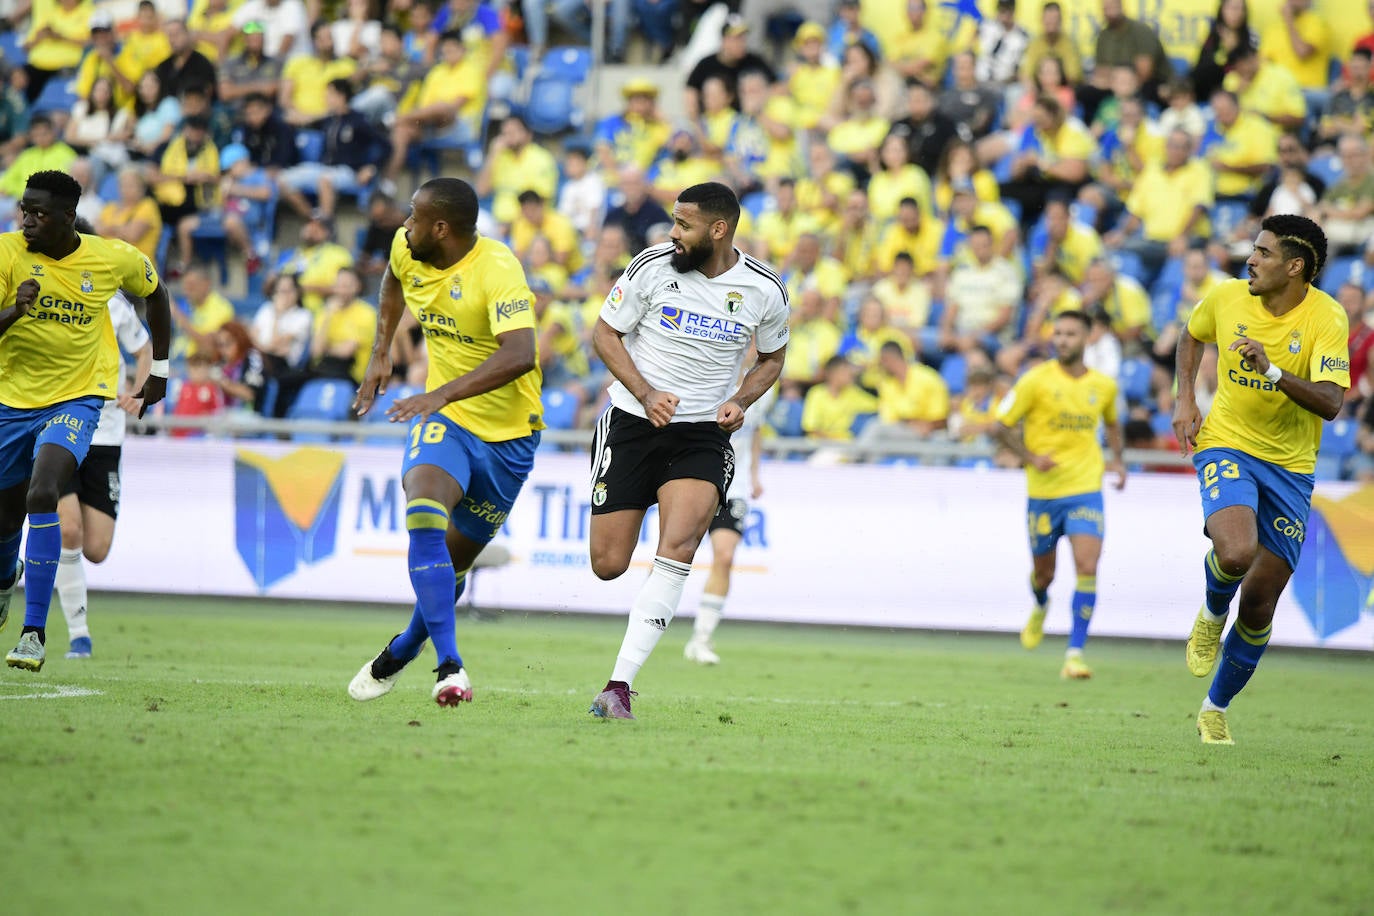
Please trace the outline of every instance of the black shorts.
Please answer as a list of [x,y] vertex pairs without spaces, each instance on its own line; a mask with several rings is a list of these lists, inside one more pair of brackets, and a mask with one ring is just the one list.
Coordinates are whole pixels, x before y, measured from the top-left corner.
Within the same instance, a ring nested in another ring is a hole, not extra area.
[[710,523],[708,531],[713,533],[718,530],[728,530],[733,531],[742,537],[744,533],[745,519],[748,513],[748,506],[747,501],[741,498],[733,498],[722,503]]
[[82,505],[91,507],[113,518],[117,518],[120,495],[120,472],[121,446],[92,445],[84,461],[67,481],[60,495],[76,494]]
[[701,479],[716,485],[722,504],[734,473],[735,456],[727,433],[714,421],[674,423],[657,429],[648,420],[611,406],[598,421],[592,446],[592,514],[600,514],[629,509],[646,509],[657,502],[659,488],[666,482],[677,479]]

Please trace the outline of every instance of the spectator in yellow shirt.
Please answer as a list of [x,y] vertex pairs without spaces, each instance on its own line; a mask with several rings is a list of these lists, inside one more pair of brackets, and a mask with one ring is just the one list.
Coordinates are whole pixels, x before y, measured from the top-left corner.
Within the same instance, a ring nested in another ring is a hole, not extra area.
[[1090,313],[1100,308],[1110,318],[1111,328],[1124,344],[1135,342],[1151,333],[1152,311],[1150,299],[1144,288],[1133,278],[1118,274],[1112,262],[1106,258],[1100,258],[1091,264],[1080,287],[1081,299],[1079,310]]
[[777,183],[774,195],[775,207],[761,214],[753,234],[767,244],[768,260],[781,263],[789,258],[798,239],[802,234],[817,231],[819,223],[808,213],[802,211],[798,205],[795,190],[795,182],[790,178],[782,178]]
[[1044,212],[1045,230],[1043,245],[1037,233],[1032,236],[1030,252],[1036,281],[1053,272],[1061,272],[1073,285],[1081,282],[1088,267],[1102,252],[1102,241],[1094,228],[1072,219],[1068,197],[1057,195],[1049,198]]
[[781,274],[789,289],[789,296],[796,299],[803,291],[814,289],[820,292],[824,301],[824,314],[829,315],[840,315],[843,299],[849,291],[849,276],[843,265],[833,257],[823,256],[821,238],[817,233],[808,231],[799,235],[788,257],[779,260],[783,266]]
[[658,86],[651,79],[632,79],[623,86],[621,92],[624,102],[624,111],[604,118],[595,127],[595,149],[603,167],[608,169],[618,166],[635,165],[642,169],[649,169],[669,139],[670,127],[657,110]]
[[157,203],[148,193],[148,187],[138,166],[126,166],[119,171],[117,181],[119,199],[106,204],[95,224],[97,234],[109,238],[117,238],[135,246],[155,263],[163,223]]
[[692,132],[684,128],[675,131],[664,146],[661,155],[650,171],[649,177],[652,187],[652,196],[666,208],[671,208],[680,193],[688,187],[716,179],[723,174],[724,165],[719,158],[700,154],[697,142]]
[[819,290],[806,290],[796,301],[793,314],[788,346],[789,358],[783,369],[782,378],[803,387],[818,383],[823,376],[827,361],[837,353],[841,339],[841,333],[833,320],[824,314],[824,302]]
[[517,257],[523,260],[528,252],[531,242],[537,237],[541,236],[548,240],[553,261],[568,271],[576,271],[582,264],[579,235],[567,217],[547,207],[545,199],[537,190],[525,190],[518,195],[519,214],[512,223],[509,234],[510,247]]
[[492,197],[491,212],[499,223],[509,225],[518,213],[518,194],[527,189],[537,190],[546,200],[556,198],[558,179],[558,165],[551,152],[533,142],[533,134],[521,119],[513,116],[503,120],[498,135],[491,141],[485,161],[475,180],[475,188],[479,198]]
[[113,84],[115,103],[121,108],[130,104],[134,98],[137,83],[143,72],[136,63],[125,59],[123,54],[115,52],[117,47],[112,18],[105,11],[98,11],[90,18],[90,47],[78,68],[73,87],[74,94],[81,98],[88,98],[96,81],[101,78],[107,78]]
[[825,27],[816,22],[807,20],[798,29],[793,40],[793,47],[798,57],[787,80],[788,90],[796,105],[795,122],[798,127],[807,130],[816,128],[829,109],[831,100],[840,82],[840,69],[835,63],[824,58]]
[[838,223],[833,230],[833,251],[853,279],[862,280],[871,277],[875,270],[875,258],[880,240],[879,227],[870,217],[868,197],[864,189],[856,188],[845,195]]
[[1224,79],[1223,86],[1236,93],[1242,111],[1251,112],[1267,119],[1281,130],[1300,129],[1306,123],[1307,103],[1301,87],[1293,73],[1276,64],[1263,61],[1254,49],[1246,47],[1236,53],[1232,70]]
[[843,118],[830,129],[826,137],[826,142],[833,151],[851,162],[862,166],[872,171],[879,167],[878,151],[891,128],[891,121],[878,112],[876,105],[877,100],[873,83],[862,80],[854,83],[850,89]]
[[878,390],[878,423],[867,438],[928,438],[947,427],[950,409],[950,397],[948,387],[938,372],[922,363],[911,361],[897,343],[889,341],[881,346],[879,359],[882,376]]
[[854,438],[852,430],[859,416],[873,413],[879,408],[878,399],[856,385],[856,367],[844,357],[836,355],[829,358],[824,365],[822,382],[808,389],[803,403],[802,428],[807,436],[834,441],[849,441]]
[[298,126],[304,126],[325,117],[328,112],[326,88],[332,80],[351,78],[358,68],[358,62],[350,57],[339,57],[335,52],[333,35],[329,21],[319,20],[312,25],[311,34],[313,53],[296,57],[287,62],[282,72],[279,101],[285,122]]
[[1152,277],[1156,275],[1167,258],[1180,256],[1187,250],[1190,240],[1200,235],[1207,226],[1207,217],[1213,202],[1212,175],[1203,162],[1192,157],[1194,142],[1190,134],[1179,127],[1167,138],[1164,164],[1147,166],[1131,189],[1125,201],[1127,215],[1120,229],[1108,234],[1104,240],[1109,248],[1122,248],[1139,254]]
[[213,289],[209,275],[202,269],[197,268],[187,271],[181,282],[183,295],[170,311],[178,333],[174,337],[174,354],[183,356],[199,353],[216,354],[215,333],[227,322],[234,318],[233,306],[225,297]]
[[152,70],[172,55],[173,50],[156,5],[150,0],[140,0],[133,30],[124,36],[117,63],[130,74],[134,84],[145,73]]
[[1315,90],[1323,93],[1327,89],[1331,55],[1331,36],[1323,17],[1311,9],[1312,0],[1283,0],[1279,10],[1279,18],[1265,29],[1260,35],[1259,53],[1262,58],[1292,73],[1304,90]]
[[1083,78],[1083,69],[1077,45],[1072,37],[1063,31],[1063,15],[1060,3],[1050,0],[1042,6],[1040,34],[1032,37],[1021,60],[1020,73],[1022,82],[1029,87],[1041,61],[1047,57],[1055,57],[1060,61],[1068,83],[1077,85]]
[[307,220],[300,230],[301,246],[293,250],[283,261],[280,272],[294,275],[302,292],[302,302],[311,312],[318,313],[323,305],[325,297],[333,293],[340,270],[354,266],[354,258],[350,251],[333,241],[333,227],[329,221],[317,215]]
[[900,250],[894,257],[892,268],[887,274],[874,283],[870,291],[870,296],[882,305],[891,324],[900,329],[914,340],[919,340],[930,319],[932,299],[929,282],[915,277],[913,259],[909,253]]
[[[467,144],[477,137],[487,99],[480,58],[468,51],[460,33],[449,30],[440,37],[439,61],[426,75],[420,85],[412,107],[406,108],[397,116],[392,133],[392,154],[384,173],[387,181],[394,182],[404,166],[410,147],[424,138],[442,138],[458,144]],[[554,189],[545,195],[551,198]]]
[[909,162],[906,138],[897,133],[889,133],[879,148],[879,168],[871,174],[868,189],[872,217],[881,224],[895,218],[900,200],[910,198],[917,200],[927,217],[934,216],[930,178],[919,166]]
[[1217,199],[1248,197],[1256,192],[1264,176],[1277,159],[1276,134],[1273,127],[1257,115],[1241,112],[1236,94],[1222,88],[1212,95],[1215,140],[1204,150],[1204,155],[1214,175],[1214,188]]
[[915,349],[911,337],[903,330],[888,322],[885,309],[877,298],[869,297],[862,302],[856,315],[854,328],[842,339],[839,354],[860,368],[859,385],[871,392],[877,392],[882,376],[880,361],[881,348],[890,341],[900,347],[906,360],[915,359]]
[[29,32],[24,44],[28,56],[25,68],[28,74],[27,98],[30,104],[37,100],[50,79],[63,71],[74,69],[80,64],[84,50],[90,39],[90,21],[94,12],[94,5],[88,0],[42,0],[34,4]]
[[373,306],[359,298],[362,288],[362,279],[352,267],[339,269],[332,293],[328,296],[316,318],[311,343],[312,368],[316,377],[342,379],[361,383],[375,339],[377,312]]
[[47,170],[66,171],[78,155],[65,143],[59,140],[52,118],[44,114],[37,114],[31,118],[28,132],[29,144],[0,175],[0,213],[13,214],[15,205],[24,192],[28,178],[36,172]]
[[[904,78],[917,79],[929,85],[939,85],[943,78],[946,61],[950,52],[949,42],[938,24],[928,19],[926,0],[908,0],[906,7],[908,19],[907,28],[891,42],[889,57],[891,63]],[[894,24],[894,28],[902,28]]]
[[1097,146],[1091,134],[1081,122],[1068,116],[1060,102],[1051,96],[1043,95],[1037,98],[1032,109],[1032,130],[1023,136],[1021,149],[1014,155],[1011,166],[1011,181],[1002,187],[1002,197],[1018,200],[1022,207],[1022,227],[1030,227],[1040,218],[1047,195],[1056,191],[1075,193],[1089,177],[1088,163]]
[[939,266],[939,252],[945,229],[943,221],[926,218],[918,201],[913,198],[905,198],[900,201],[896,220],[886,230],[875,254],[875,267],[880,272],[890,271],[898,252],[906,252],[911,256],[917,276],[923,277],[936,271]]

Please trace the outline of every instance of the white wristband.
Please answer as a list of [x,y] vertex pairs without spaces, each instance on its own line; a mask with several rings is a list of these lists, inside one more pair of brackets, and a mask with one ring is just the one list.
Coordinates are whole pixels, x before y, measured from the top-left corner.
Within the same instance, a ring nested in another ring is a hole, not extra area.
[[1276,365],[1271,363],[1270,367],[1263,373],[1265,378],[1276,385],[1282,377],[1282,370]]
[[156,377],[166,380],[169,376],[169,359],[152,359],[149,372],[150,376]]

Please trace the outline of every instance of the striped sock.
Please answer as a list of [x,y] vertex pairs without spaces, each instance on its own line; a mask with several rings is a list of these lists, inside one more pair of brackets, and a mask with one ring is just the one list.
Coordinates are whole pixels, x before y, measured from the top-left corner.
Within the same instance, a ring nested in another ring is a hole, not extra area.
[[29,530],[26,544],[25,585],[26,610],[24,627],[44,630],[50,604],[52,599],[61,549],[61,531],[57,512],[44,513],[30,513],[29,518]]
[[1071,606],[1072,618],[1072,627],[1068,645],[1069,650],[1082,650],[1086,643],[1089,625],[1096,601],[1096,576],[1078,576]]
[[1228,616],[1230,604],[1244,577],[1244,574],[1233,576],[1222,570],[1213,548],[1206,555],[1204,565],[1206,584],[1206,604],[1208,613],[1212,616],[1212,622],[1221,622]]
[[409,537],[409,571],[419,610],[429,637],[434,646],[439,665],[451,662],[462,665],[456,644],[454,606],[454,574],[445,539],[449,521],[449,511],[440,503],[434,500],[419,498],[407,502],[406,521]]
[[1238,619],[1225,639],[1221,659],[1208,695],[1208,700],[1218,709],[1226,709],[1230,702],[1247,684],[1267,646],[1272,632],[1272,623],[1261,630],[1252,630]]

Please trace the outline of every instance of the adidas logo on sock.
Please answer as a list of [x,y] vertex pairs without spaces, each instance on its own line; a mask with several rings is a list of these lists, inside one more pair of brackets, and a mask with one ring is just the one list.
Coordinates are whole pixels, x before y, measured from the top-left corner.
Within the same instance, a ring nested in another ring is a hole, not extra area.
[[643,621],[660,630],[666,630],[667,621],[662,618],[647,618]]
[[666,287],[666,291],[671,291],[676,292],[680,291],[679,286],[675,280],[670,282]]

